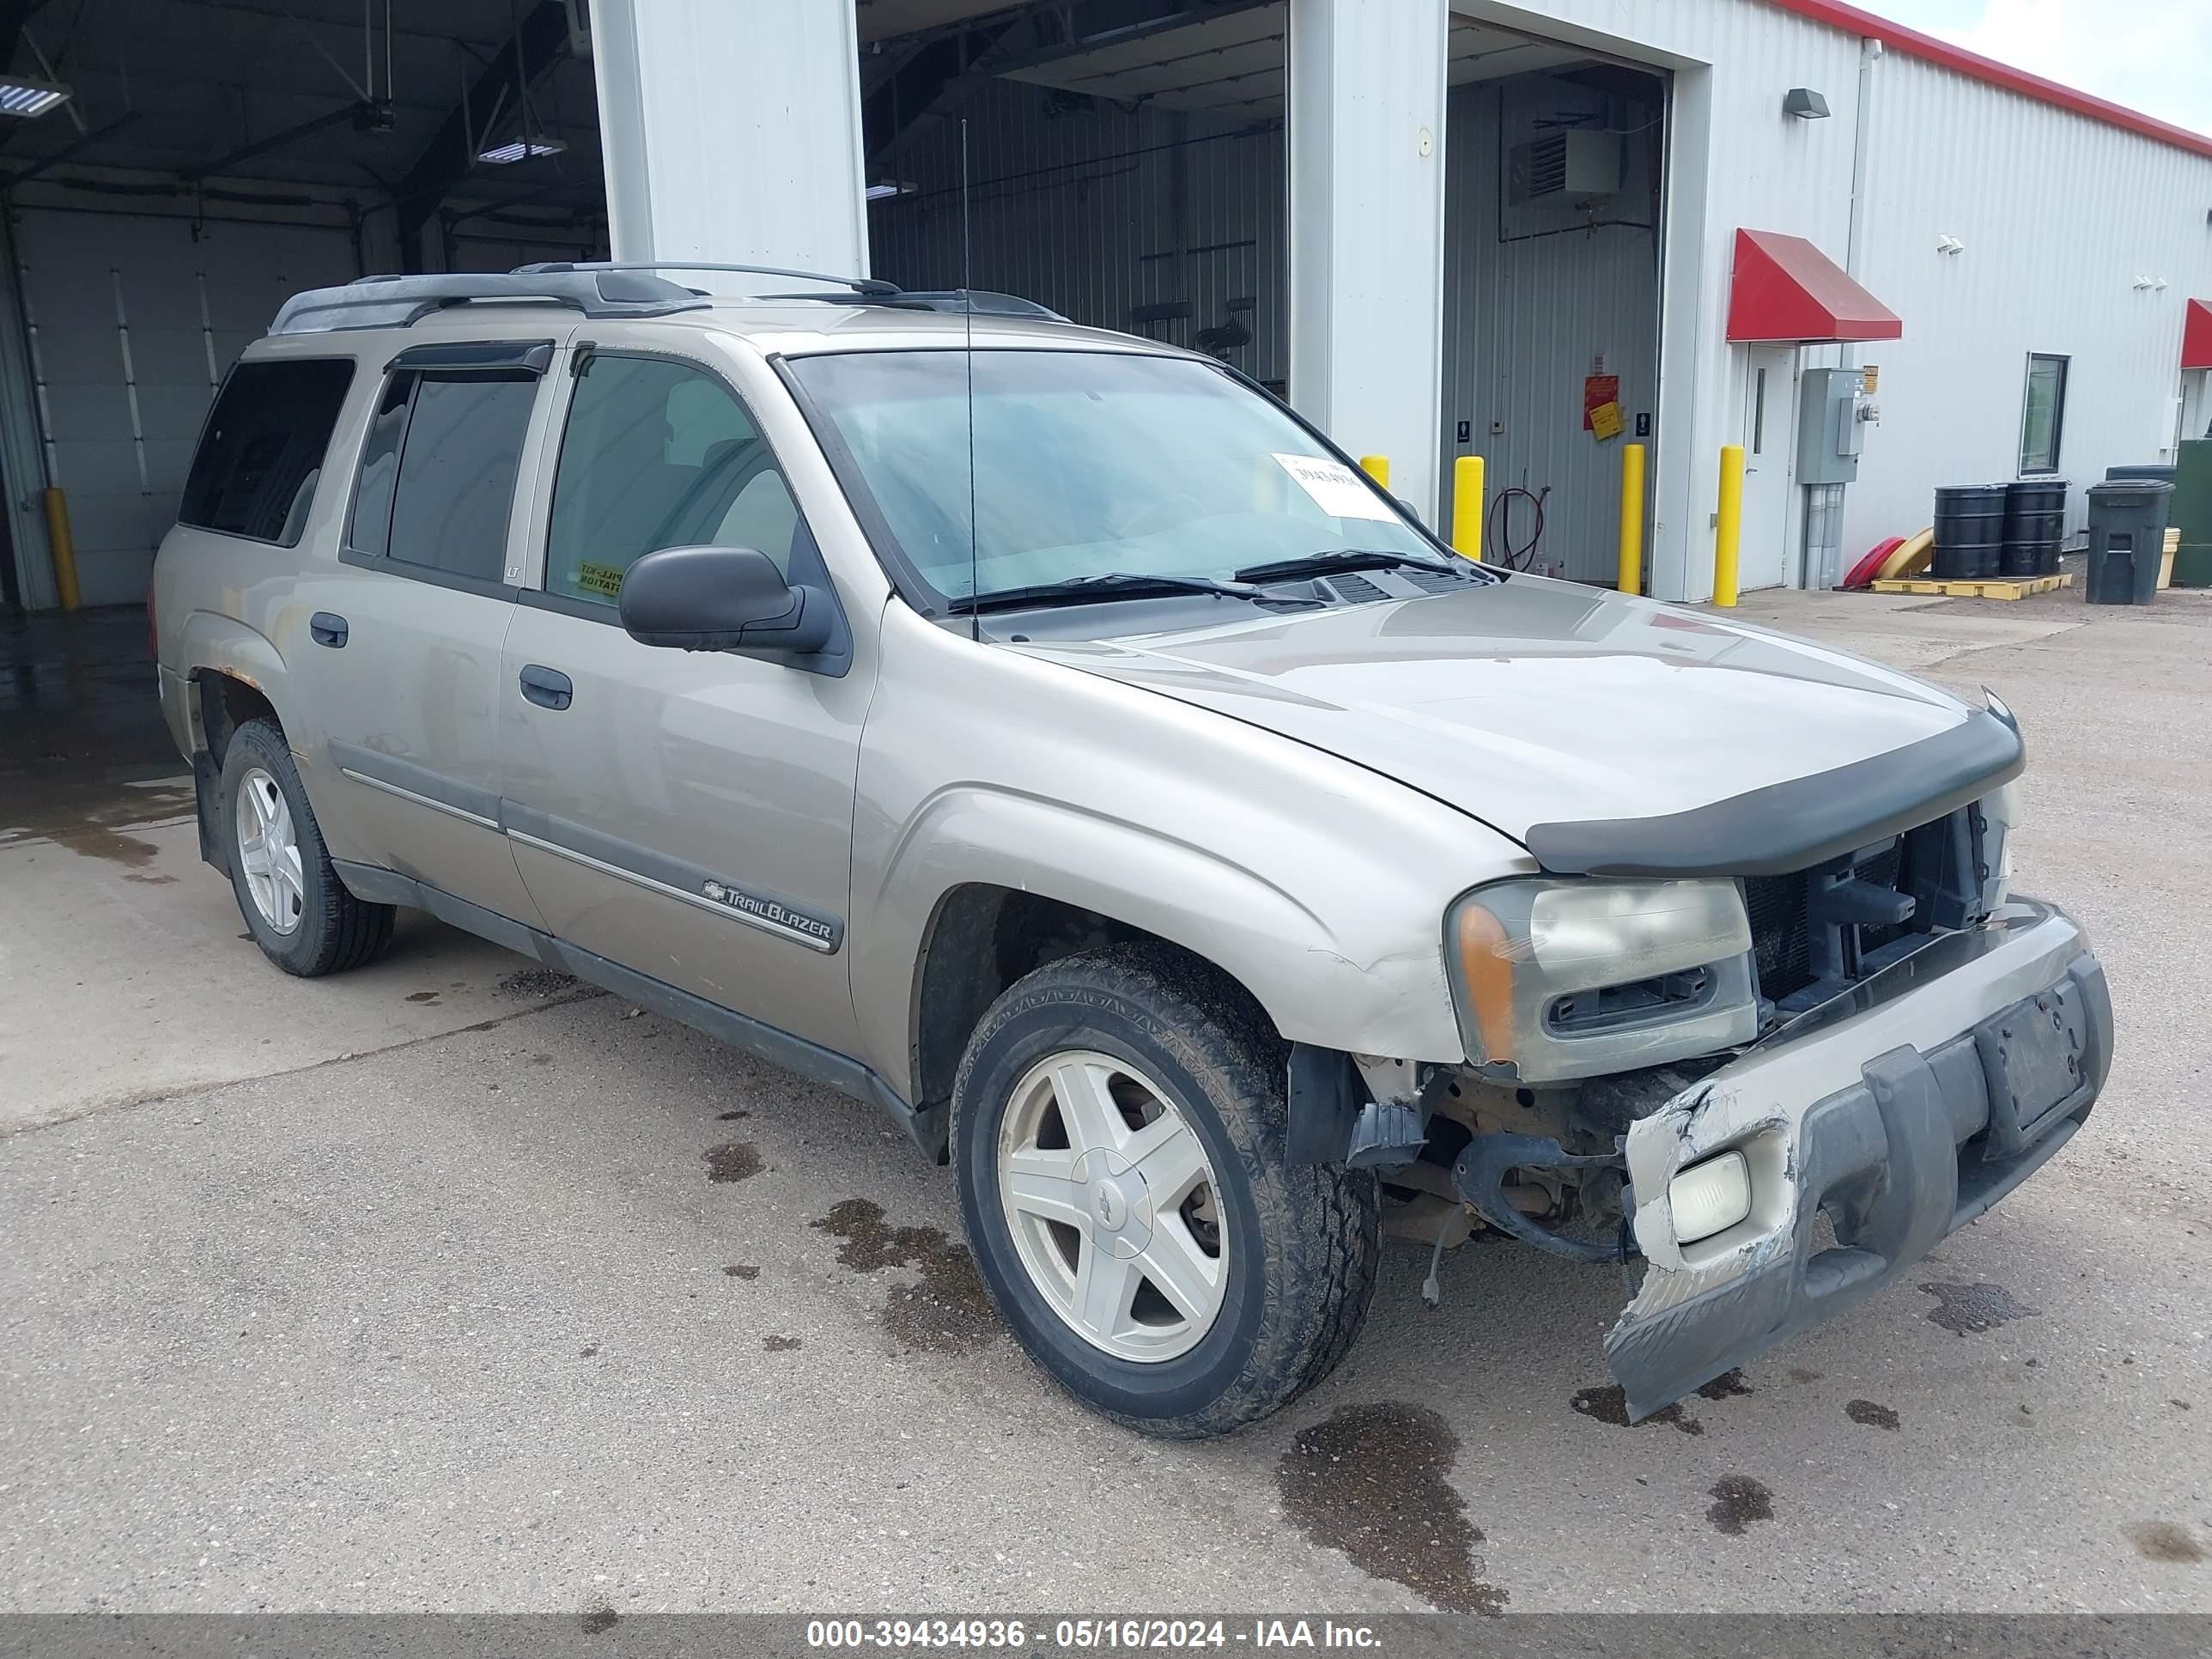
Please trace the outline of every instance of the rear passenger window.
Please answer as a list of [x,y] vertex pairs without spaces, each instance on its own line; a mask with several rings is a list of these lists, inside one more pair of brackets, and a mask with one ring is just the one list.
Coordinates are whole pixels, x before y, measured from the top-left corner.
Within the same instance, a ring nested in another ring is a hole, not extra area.
[[241,362],[233,368],[212,408],[187,478],[179,511],[179,523],[227,534],[294,547],[302,535],[329,441],[355,371],[351,360],[296,360]]
[[497,371],[404,371],[392,376],[370,426],[355,497],[348,546],[353,553],[495,585],[503,580],[507,532],[520,456],[539,380],[534,374]]
[[715,376],[678,362],[607,354],[591,356],[574,393],[556,473],[545,577],[549,593],[613,605],[623,575],[635,559],[660,548],[696,544],[751,547],[767,554],[786,574],[803,526],[775,459],[746,410]]

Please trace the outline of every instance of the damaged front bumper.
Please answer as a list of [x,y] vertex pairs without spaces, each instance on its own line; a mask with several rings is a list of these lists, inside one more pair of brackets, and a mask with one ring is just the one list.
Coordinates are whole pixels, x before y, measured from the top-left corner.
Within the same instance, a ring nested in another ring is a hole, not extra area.
[[[1893,1279],[1949,1233],[1975,1218],[2056,1152],[2086,1118],[2109,1069],[2112,1015],[2103,973],[2076,924],[2056,907],[2016,899],[1975,929],[1946,936],[1794,1020],[1633,1126],[1626,1143],[1636,1239],[1650,1266],[1641,1289],[1605,1342],[1608,1360],[1634,1417],[1646,1415],[1796,1332],[1832,1316]],[[1676,1240],[1668,1186],[1680,1170],[1729,1149],[1742,1152],[1753,1177],[1750,1215],[1717,1236],[1686,1244]],[[1837,1242],[1819,1249],[1814,1224],[1825,1210]]]

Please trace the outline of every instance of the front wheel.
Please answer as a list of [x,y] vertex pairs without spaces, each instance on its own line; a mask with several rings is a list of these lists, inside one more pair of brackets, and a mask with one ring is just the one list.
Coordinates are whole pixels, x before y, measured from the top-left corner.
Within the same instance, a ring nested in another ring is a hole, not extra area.
[[1012,986],[985,1015],[965,1054],[953,1097],[952,1150],[966,1235],[1000,1311],[1030,1356],[1083,1401],[1145,1432],[1187,1438],[1229,1431],[1268,1415],[1328,1374],[1352,1346],[1371,1300],[1379,1251],[1379,1213],[1373,1176],[1335,1167],[1291,1167],[1285,1163],[1285,1046],[1246,997],[1210,968],[1164,947],[1130,945],[1079,954],[1047,965]]

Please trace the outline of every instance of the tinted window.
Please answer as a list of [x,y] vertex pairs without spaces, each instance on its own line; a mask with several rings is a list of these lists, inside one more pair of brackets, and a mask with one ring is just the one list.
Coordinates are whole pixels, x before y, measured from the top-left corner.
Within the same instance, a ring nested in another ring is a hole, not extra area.
[[348,359],[243,362],[234,368],[212,409],[190,472],[179,511],[179,522],[225,533],[295,546],[303,532],[325,453],[355,369]]
[[357,551],[495,584],[503,579],[507,530],[522,447],[538,383],[536,375],[473,372],[416,373],[394,375],[372,422],[356,494],[349,543]]
[[788,576],[791,552],[801,529],[796,509],[766,443],[744,410],[719,380],[703,371],[668,361],[600,355],[591,358],[575,388],[556,470],[546,568],[546,589],[552,593],[612,604],[628,566],[649,550],[688,544],[747,545],[768,554]]
[[2068,358],[2039,354],[2030,356],[2024,410],[2020,470],[2022,474],[2049,473],[2057,469],[2065,398]]

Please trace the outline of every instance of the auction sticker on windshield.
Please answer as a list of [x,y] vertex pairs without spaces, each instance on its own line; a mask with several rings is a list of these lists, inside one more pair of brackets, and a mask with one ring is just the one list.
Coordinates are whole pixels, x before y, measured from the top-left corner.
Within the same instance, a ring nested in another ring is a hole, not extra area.
[[1395,516],[1389,507],[1345,465],[1328,458],[1274,453],[1273,458],[1326,514],[1334,517],[1395,521]]

